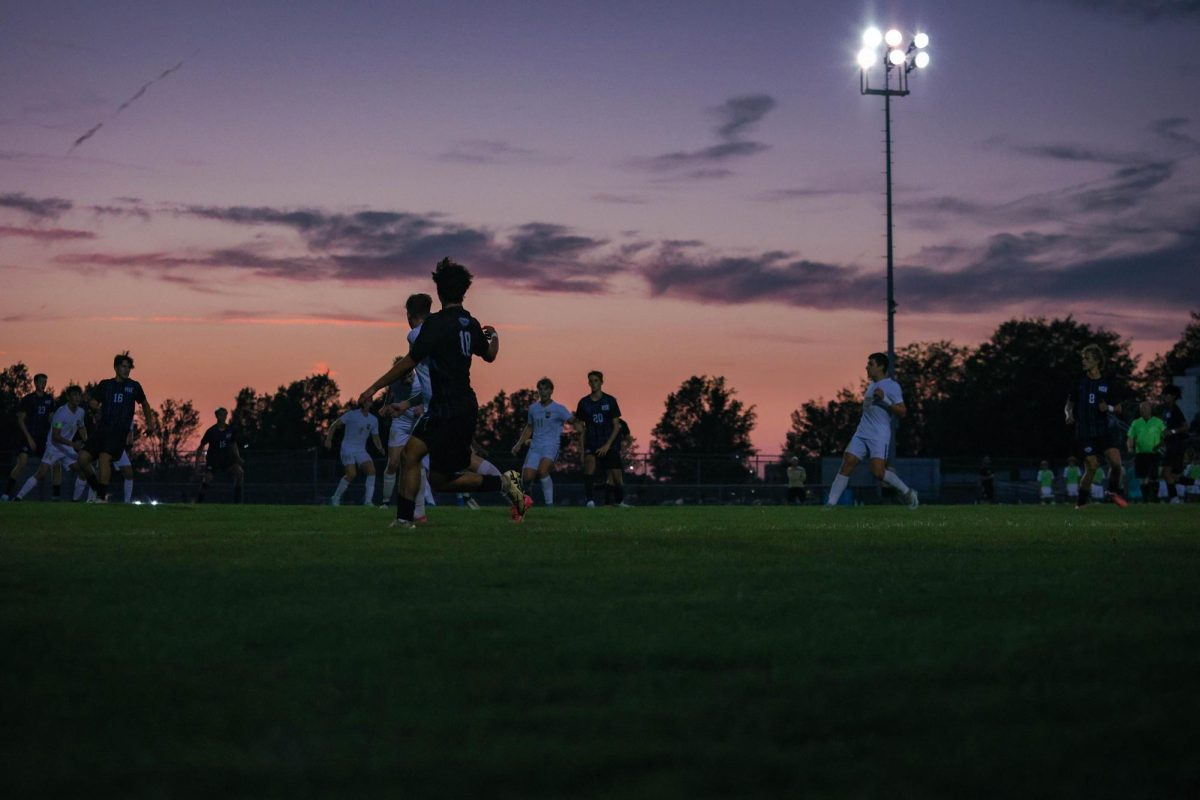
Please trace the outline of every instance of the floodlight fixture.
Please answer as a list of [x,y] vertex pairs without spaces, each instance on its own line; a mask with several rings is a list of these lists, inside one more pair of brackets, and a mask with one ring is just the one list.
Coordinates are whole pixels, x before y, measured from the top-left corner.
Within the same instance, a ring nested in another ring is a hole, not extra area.
[[862,39],[864,47],[869,48],[876,48],[883,42],[883,36],[877,27],[869,27],[864,33]]
[[903,35],[898,29],[889,29],[884,37],[884,41],[889,47],[894,48],[899,47],[903,40]]
[[922,69],[928,66],[930,58],[928,52],[922,51],[915,56],[914,62],[916,67]]
[[858,53],[857,62],[862,69],[869,69],[877,63],[877,54],[875,50],[871,48],[864,48]]
[[927,47],[929,43],[929,36],[925,33],[921,32],[916,34],[913,39],[913,45],[918,49],[923,49]]
[[904,64],[906,60],[906,54],[901,49],[894,49],[889,52],[888,57],[889,62],[894,66],[899,66]]

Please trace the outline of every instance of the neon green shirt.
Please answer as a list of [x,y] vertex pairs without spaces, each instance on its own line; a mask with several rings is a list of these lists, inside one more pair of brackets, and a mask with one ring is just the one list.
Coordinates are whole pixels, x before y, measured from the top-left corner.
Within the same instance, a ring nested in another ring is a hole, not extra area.
[[1037,479],[1040,486],[1049,488],[1052,487],[1053,481],[1053,472],[1049,469],[1040,470],[1037,474]]
[[1134,452],[1139,454],[1154,452],[1162,442],[1165,429],[1165,425],[1162,419],[1157,417],[1152,417],[1148,420],[1139,416],[1129,427],[1128,436],[1134,443]]
[[1200,480],[1200,463],[1193,463],[1188,465],[1185,471],[1185,475],[1190,478]]
[[1069,466],[1064,469],[1063,477],[1068,485],[1078,485],[1080,482],[1082,473],[1081,470],[1078,466]]

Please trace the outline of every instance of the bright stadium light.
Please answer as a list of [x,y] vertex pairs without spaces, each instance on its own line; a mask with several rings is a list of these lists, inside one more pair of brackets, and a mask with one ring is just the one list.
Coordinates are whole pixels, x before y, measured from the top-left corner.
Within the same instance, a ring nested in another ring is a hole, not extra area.
[[[891,119],[890,104],[892,98],[909,95],[908,76],[915,69],[923,69],[929,65],[930,54],[925,50],[929,43],[929,35],[923,32],[912,35],[907,48],[902,47],[906,35],[897,29],[889,29],[882,38],[889,49],[882,60],[882,69],[876,66],[879,62],[876,49],[880,45],[878,28],[870,28],[863,35],[864,48],[857,54],[860,71],[860,94],[884,96],[885,123],[886,209],[887,305],[887,330],[889,365],[888,376],[893,374],[895,360],[895,331],[894,258],[892,184]],[[877,81],[881,70],[883,81]]]

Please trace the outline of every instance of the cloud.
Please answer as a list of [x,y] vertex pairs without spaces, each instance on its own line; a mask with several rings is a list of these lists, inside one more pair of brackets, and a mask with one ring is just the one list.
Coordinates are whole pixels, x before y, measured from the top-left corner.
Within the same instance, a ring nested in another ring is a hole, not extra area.
[[69,200],[55,197],[45,198],[37,198],[31,197],[21,192],[0,194],[0,208],[9,208],[23,212],[28,215],[37,219],[43,219],[54,220],[73,208],[73,203]]
[[1093,12],[1138,17],[1147,22],[1162,19],[1189,19],[1200,20],[1200,0],[1066,0],[1072,4]]
[[1144,161],[1146,157],[1133,154],[1101,150],[1076,144],[1052,143],[1050,144],[1020,144],[1011,146],[1014,151],[1028,155],[1056,160],[1108,164],[1134,164]]
[[632,205],[643,205],[650,202],[648,199],[640,195],[632,194],[617,194],[600,192],[593,194],[590,199],[600,203]]
[[719,120],[714,132],[718,140],[716,144],[696,150],[671,152],[655,156],[636,158],[629,162],[629,166],[655,173],[668,173],[677,179],[699,180],[729,177],[733,173],[720,165],[731,160],[752,156],[770,149],[768,145],[742,138],[776,106],[776,100],[766,93],[733,97],[709,112]]
[[96,234],[88,231],[57,228],[31,228],[0,225],[0,237],[12,237],[29,238],[45,242],[73,241],[97,238]]
[[1155,134],[1162,138],[1175,143],[1186,145],[1191,148],[1200,148],[1200,140],[1178,130],[1185,127],[1190,123],[1190,119],[1185,117],[1171,117],[1153,121],[1150,127]]
[[512,145],[500,140],[477,139],[455,141],[449,149],[437,156],[438,160],[451,163],[489,165],[543,163],[553,163],[557,160],[538,153],[537,151]]
[[762,202],[784,202],[798,200],[819,199],[844,194],[850,194],[849,190],[814,188],[785,188],[762,192],[754,196],[754,200]]

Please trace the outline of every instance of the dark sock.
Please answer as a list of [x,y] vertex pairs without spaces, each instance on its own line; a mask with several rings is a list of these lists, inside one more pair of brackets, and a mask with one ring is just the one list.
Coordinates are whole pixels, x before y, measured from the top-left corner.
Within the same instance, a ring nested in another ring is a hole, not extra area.
[[606,482],[604,486],[605,496],[605,505],[611,505],[613,502],[613,485]]
[[107,499],[108,485],[109,484],[105,484],[97,482],[96,490],[97,498],[102,501]]
[[61,496],[61,484],[52,484],[52,498],[57,501]]
[[584,479],[585,497],[588,502],[593,502],[594,498],[594,487],[595,479],[594,475],[585,475]]
[[415,500],[406,498],[402,495],[398,497],[396,519],[412,522],[415,516]]
[[501,477],[498,475],[481,475],[480,492],[497,492],[501,491]]
[[1082,507],[1088,503],[1091,489],[1090,485],[1085,488],[1081,483],[1076,502],[1076,507]]
[[1119,491],[1121,478],[1123,473],[1122,467],[1115,467],[1110,470],[1107,483],[1108,483],[1107,490],[1116,495]]
[[99,493],[100,489],[100,484],[97,477],[94,475],[90,475],[86,477],[86,481],[90,488],[95,492]]
[[234,503],[242,503],[242,498],[243,488],[241,484],[236,484],[234,487]]
[[15,482],[16,484],[15,478],[9,477],[7,483],[7,487],[5,493],[10,496],[13,496],[15,491]]
[[613,486],[613,491],[615,498],[615,502],[620,503],[624,501],[624,495],[623,484],[617,484]]
[[197,498],[196,502],[200,503],[204,502],[205,497],[208,486],[208,482],[202,482]]

